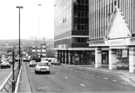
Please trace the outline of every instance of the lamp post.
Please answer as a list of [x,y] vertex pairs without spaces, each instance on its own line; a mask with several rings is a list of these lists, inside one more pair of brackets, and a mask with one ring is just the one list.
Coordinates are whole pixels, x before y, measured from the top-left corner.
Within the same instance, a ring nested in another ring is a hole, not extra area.
[[40,53],[40,59],[41,57],[41,52],[40,39],[40,8],[41,4],[38,4],[39,8],[39,43],[40,51],[39,55]]
[[20,41],[20,9],[24,8],[21,6],[17,6],[15,7],[19,9],[19,70],[21,66],[20,58],[21,54]]

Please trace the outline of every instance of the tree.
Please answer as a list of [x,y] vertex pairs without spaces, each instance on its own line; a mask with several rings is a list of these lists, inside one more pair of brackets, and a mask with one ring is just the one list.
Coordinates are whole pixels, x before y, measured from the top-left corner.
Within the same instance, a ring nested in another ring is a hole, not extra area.
[[55,57],[55,54],[54,50],[48,49],[46,52],[46,56],[49,57]]

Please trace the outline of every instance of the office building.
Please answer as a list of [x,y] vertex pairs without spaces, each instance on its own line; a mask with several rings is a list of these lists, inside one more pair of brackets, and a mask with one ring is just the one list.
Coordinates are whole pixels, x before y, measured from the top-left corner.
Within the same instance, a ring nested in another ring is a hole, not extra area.
[[55,46],[54,46],[57,51],[59,61],[62,63],[79,64],[89,64],[88,62],[89,58],[89,54],[88,56],[90,50],[89,50],[87,41],[89,37],[89,20],[88,16],[89,8],[89,0],[55,0],[55,8],[54,6],[55,14],[54,13],[55,17],[54,16],[55,21],[54,26],[55,26],[54,43]]
[[135,10],[134,6],[135,4],[135,0],[89,0],[89,42],[89,48],[94,48],[95,58],[95,67],[98,68],[102,66],[104,64],[108,64],[110,70],[117,69],[117,63],[121,61],[119,60],[126,60],[125,64],[129,65],[129,72],[134,73],[135,71],[135,25],[134,27],[135,21]]

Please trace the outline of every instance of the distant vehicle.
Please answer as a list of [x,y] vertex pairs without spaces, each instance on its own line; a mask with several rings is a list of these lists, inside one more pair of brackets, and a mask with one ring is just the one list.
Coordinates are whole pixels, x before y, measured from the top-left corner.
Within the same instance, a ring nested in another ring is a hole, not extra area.
[[36,62],[35,60],[31,60],[29,64],[29,67],[33,67],[31,66],[35,67],[37,63]]
[[39,72],[45,72],[49,74],[50,74],[50,67],[48,63],[44,62],[41,62],[37,63],[37,64],[35,68],[35,73],[37,74]]
[[124,58],[117,60],[117,68],[129,68],[129,59],[127,58]]
[[56,58],[53,60],[53,64],[56,65],[60,65],[60,61]]
[[0,60],[2,61],[0,65],[1,68],[5,67],[9,67],[10,69],[11,65],[9,62],[10,61],[4,60]]

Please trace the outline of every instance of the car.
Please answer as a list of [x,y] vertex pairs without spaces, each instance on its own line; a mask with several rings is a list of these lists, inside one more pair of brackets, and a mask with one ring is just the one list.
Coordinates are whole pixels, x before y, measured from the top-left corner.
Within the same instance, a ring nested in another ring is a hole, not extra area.
[[37,63],[36,62],[35,60],[31,60],[29,63],[29,67],[35,66],[33,67],[35,67]]
[[37,64],[35,68],[35,73],[37,74],[39,72],[44,72],[50,74],[50,67],[48,63],[49,62],[45,63],[47,62],[41,62],[37,63]]
[[4,60],[0,60],[2,61],[0,65],[1,68],[5,67],[9,67],[10,69],[11,65],[9,62],[10,61]]
[[123,59],[118,59],[117,62],[117,68],[129,68],[129,59],[127,58],[121,58]]
[[60,61],[56,58],[53,60],[53,64],[56,65],[60,65]]

